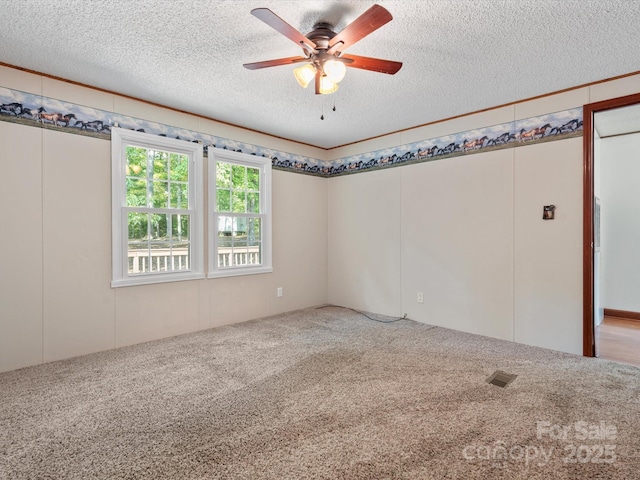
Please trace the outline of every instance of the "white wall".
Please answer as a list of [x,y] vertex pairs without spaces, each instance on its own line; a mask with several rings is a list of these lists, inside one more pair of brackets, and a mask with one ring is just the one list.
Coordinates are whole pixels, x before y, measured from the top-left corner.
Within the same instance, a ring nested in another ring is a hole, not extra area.
[[[0,200],[5,207],[0,247],[0,372],[26,366],[328,302],[387,315],[403,315],[424,322],[580,354],[582,341],[582,139],[576,138],[328,179],[275,171],[273,192],[274,270],[272,274],[110,289],[109,141],[0,122],[0,160],[3,176]],[[0,82],[2,86],[282,150],[328,160],[575,107],[587,103],[640,92],[640,74],[381,137],[328,152],[101,92],[0,66]],[[542,205],[556,204],[556,221],[542,221]],[[424,293],[424,305],[415,301],[418,290]],[[276,287],[284,288],[284,297],[276,298]],[[629,304],[619,304],[612,308],[636,309]]]
[[401,204],[401,168],[394,168],[387,171],[372,172],[330,179],[328,197],[328,296],[330,303],[385,315],[402,316],[401,291],[401,259],[400,244],[401,226],[400,222]]
[[[582,138],[564,140],[462,156],[370,173],[350,175],[329,180],[329,302],[399,316],[405,313],[416,321],[579,354],[582,350]],[[331,151],[330,158],[337,158],[576,107],[589,102],[589,88],[581,88],[573,91],[436,124]],[[556,220],[542,221],[543,205],[557,205]],[[377,220],[395,226],[395,231],[383,235],[371,227]],[[361,277],[373,268],[365,266],[374,257],[377,280]],[[424,292],[424,304],[417,303],[417,292]],[[362,202],[365,192],[375,199]]]
[[[515,292],[514,341],[578,354],[582,354],[582,215],[582,137],[565,140],[529,146],[516,149],[515,178],[514,186],[515,194],[515,265],[514,286]],[[555,220],[542,220],[543,205],[556,205]]]
[[43,334],[43,289],[42,186],[42,130],[35,129],[27,136],[23,136],[26,127],[0,122],[0,163],[4,185],[0,190],[0,201],[3,206],[3,227],[0,236],[0,372],[42,362]]
[[[493,152],[413,165],[402,169],[402,229],[400,246],[402,253],[402,297],[404,309],[410,318],[430,324],[506,339],[512,339],[513,293],[513,149]],[[417,292],[424,293],[424,304],[417,303]]]
[[600,139],[600,156],[601,160],[600,177],[602,208],[601,212],[602,224],[602,280],[601,284],[602,304],[603,308],[640,312],[640,268],[640,197],[640,160],[638,156],[640,149],[640,133]]
[[[118,288],[111,289],[110,141],[0,121],[0,163],[3,172],[0,200],[3,206],[3,226],[0,240],[0,371],[66,358],[325,303],[327,296],[327,180],[320,178],[279,171],[273,171],[273,254],[274,272],[269,274]],[[127,99],[6,68],[0,66],[0,85],[156,121],[308,156],[322,155],[323,151],[231,127]],[[277,299],[276,290],[283,287],[284,296]]]

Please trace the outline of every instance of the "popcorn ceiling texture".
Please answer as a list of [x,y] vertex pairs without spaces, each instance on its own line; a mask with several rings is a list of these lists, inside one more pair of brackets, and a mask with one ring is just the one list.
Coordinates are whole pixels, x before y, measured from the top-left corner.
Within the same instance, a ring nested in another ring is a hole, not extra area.
[[0,35],[0,62],[71,80],[312,145],[328,148],[458,115],[637,71],[637,56],[630,52],[640,43],[640,2],[625,0],[539,0],[532,2],[485,0],[454,0],[380,1],[395,19],[348,49],[348,53],[402,61],[404,66],[394,77],[350,68],[336,95],[318,96],[298,86],[288,65],[250,72],[242,67],[243,63],[302,54],[302,49],[250,14],[251,8],[268,7],[299,31],[308,33],[316,21],[330,21],[340,30],[371,6],[374,1],[241,1],[161,0],[96,2],[92,0],[34,0],[3,2]]

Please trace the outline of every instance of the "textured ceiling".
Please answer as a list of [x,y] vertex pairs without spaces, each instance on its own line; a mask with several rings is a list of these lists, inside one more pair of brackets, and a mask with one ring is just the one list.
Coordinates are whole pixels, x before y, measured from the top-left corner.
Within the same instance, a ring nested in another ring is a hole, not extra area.
[[300,55],[303,50],[249,13],[252,8],[267,7],[306,35],[317,21],[329,21],[338,32],[372,5],[373,1],[312,1],[262,0],[252,1],[152,0],[3,0],[0,12],[0,62],[68,79],[315,146],[329,148],[442,119],[640,70],[637,51],[640,40],[640,2],[633,0],[453,0],[379,1],[395,18],[348,49],[347,53],[400,61],[405,64],[395,76],[349,68],[337,94],[319,97],[297,85],[289,65],[253,71],[242,68],[243,63]]

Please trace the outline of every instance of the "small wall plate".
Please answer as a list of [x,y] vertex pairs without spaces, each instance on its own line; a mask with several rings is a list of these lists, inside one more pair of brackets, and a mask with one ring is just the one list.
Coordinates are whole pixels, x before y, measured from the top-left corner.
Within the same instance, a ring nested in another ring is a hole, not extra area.
[[545,220],[550,220],[554,219],[555,215],[555,205],[546,205],[544,206],[543,207],[543,217],[541,217]]

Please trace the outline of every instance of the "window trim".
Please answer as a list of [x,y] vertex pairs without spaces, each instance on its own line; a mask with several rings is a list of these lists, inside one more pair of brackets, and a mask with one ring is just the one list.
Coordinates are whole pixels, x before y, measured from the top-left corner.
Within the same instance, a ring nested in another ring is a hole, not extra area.
[[[204,201],[203,148],[201,144],[174,139],[121,128],[113,127],[111,131],[112,226],[112,276],[111,287],[118,287],[161,283],[205,278],[204,267]],[[190,269],[186,271],[173,271],[169,272],[129,275],[127,266],[128,262],[128,218],[126,214],[126,148],[131,145],[152,149],[163,150],[189,155],[191,163],[189,174],[189,210],[193,210],[193,217],[190,222]]]
[[[216,278],[267,273],[273,273],[272,258],[272,163],[270,159],[264,157],[228,150],[215,150],[210,147],[208,151],[208,182],[209,188],[208,211],[208,228],[209,240],[208,271],[207,278]],[[241,165],[259,169],[261,173],[260,204],[263,221],[261,225],[262,239],[262,266],[242,266],[219,268],[216,261],[218,254],[218,240],[216,216],[217,193],[216,182],[216,161]]]

